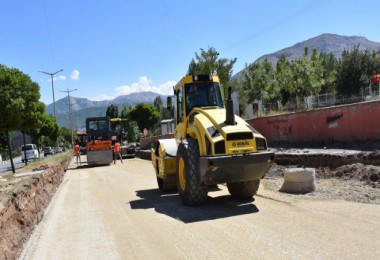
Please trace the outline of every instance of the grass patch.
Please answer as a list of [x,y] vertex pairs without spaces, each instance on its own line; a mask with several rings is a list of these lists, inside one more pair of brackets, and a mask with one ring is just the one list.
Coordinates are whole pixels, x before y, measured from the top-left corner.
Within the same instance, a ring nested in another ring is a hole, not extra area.
[[[46,165],[50,166],[56,164],[54,163],[60,162],[71,157],[73,155],[72,154],[69,150],[68,152],[56,154],[51,156],[47,156],[41,159],[32,160],[28,161],[28,164],[23,163],[21,167],[15,169],[15,173],[21,173],[30,172],[34,170],[39,168],[42,165]],[[12,170],[11,170],[0,173],[0,177],[4,178],[5,179],[10,180],[14,178],[13,175]]]
[[[25,176],[16,178],[11,170],[4,172],[0,173],[0,203],[8,198],[15,192],[25,186],[30,184],[34,175]],[[68,151],[68,152],[56,154],[52,156],[48,156],[41,159],[34,160],[28,161],[28,165],[23,164],[21,167],[16,169],[16,173],[20,173],[31,172],[35,169],[37,169],[42,165],[46,165],[51,166],[64,160],[68,159],[72,156],[72,152]]]

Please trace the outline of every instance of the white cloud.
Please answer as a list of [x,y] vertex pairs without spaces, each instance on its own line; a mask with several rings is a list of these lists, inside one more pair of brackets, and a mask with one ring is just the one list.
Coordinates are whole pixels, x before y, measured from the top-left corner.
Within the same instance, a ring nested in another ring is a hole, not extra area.
[[71,80],[79,80],[79,77],[80,73],[76,68],[73,72],[72,70],[71,76]]
[[[65,81],[66,80],[66,76],[60,75],[59,76],[53,77],[53,80],[54,82],[59,81]],[[52,81],[50,80],[49,80],[50,82]]]
[[168,81],[164,83],[159,86],[160,92],[161,90],[160,94],[169,95],[173,95],[174,93],[173,94],[173,89],[174,85],[178,82],[174,81]]
[[177,82],[173,81],[168,81],[158,86],[153,85],[152,81],[147,78],[149,77],[145,76],[140,76],[142,77],[139,77],[138,81],[129,85],[123,85],[119,87],[114,89],[114,92],[115,90],[117,96],[122,95],[127,95],[133,93],[145,91],[149,91],[164,95],[172,95],[173,93],[173,88],[172,88],[175,84]]
[[121,95],[126,95],[139,92],[149,91],[160,94],[165,95],[173,95],[173,87],[176,83],[176,81],[168,81],[158,86],[153,85],[152,81],[147,78],[149,77],[145,76],[140,76],[142,77],[139,77],[137,82],[133,83],[130,85],[123,85],[114,89],[115,95],[111,96],[104,94],[98,95],[100,96],[90,97],[89,100],[96,101],[107,100],[111,100]]
[[111,100],[115,98],[114,96],[110,96],[103,94],[101,94],[101,95],[93,97],[88,98],[89,100],[94,101],[100,101],[107,100]]

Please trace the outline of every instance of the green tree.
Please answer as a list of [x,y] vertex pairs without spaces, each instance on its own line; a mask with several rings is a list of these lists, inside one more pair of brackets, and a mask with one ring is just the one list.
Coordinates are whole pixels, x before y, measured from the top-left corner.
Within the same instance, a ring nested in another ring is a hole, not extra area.
[[257,76],[259,72],[259,63],[252,63],[254,64],[246,65],[246,66],[244,70],[244,74],[243,79],[241,83],[241,89],[240,93],[239,93],[242,98],[245,98],[247,103],[251,103],[252,102],[256,99],[260,99],[261,94],[261,90],[262,89],[257,86],[256,86],[254,81]]
[[166,107],[165,106],[161,112],[161,120],[167,119],[171,119],[172,117],[172,111],[170,110]]
[[334,54],[332,52],[328,54],[323,52],[322,52],[319,57],[319,61],[322,67],[322,72],[323,84],[321,87],[321,93],[330,93],[335,92],[336,88],[337,72],[337,67],[338,61]]
[[46,115],[45,117],[43,126],[41,128],[41,134],[49,139],[44,141],[46,142],[44,145],[48,146],[56,143],[59,135],[60,135],[60,129],[57,123],[52,115],[50,115],[44,114]]
[[219,54],[213,47],[209,47],[208,50],[200,49],[200,54],[195,53],[195,59],[193,58],[190,63],[188,69],[187,75],[207,74],[205,75],[216,74],[219,76],[221,85],[223,86],[225,93],[230,85],[230,79],[232,75],[233,70],[232,69],[238,58],[235,58],[230,60],[226,58],[218,58]]
[[12,154],[12,149],[10,140],[12,132],[16,130],[20,129],[23,121],[23,115],[18,111],[25,111],[26,103],[23,95],[28,91],[32,83],[29,77],[17,69],[13,68],[9,68],[4,65],[0,65],[0,113],[4,115],[0,121],[0,132],[3,132],[5,135],[6,141],[8,145],[8,152],[10,159],[12,168],[12,172],[15,173],[15,171]]
[[[26,100],[26,106],[29,109],[25,109],[22,114],[23,116],[22,121],[21,128],[20,128],[23,134],[23,143],[25,146],[25,133],[29,133],[32,137],[33,139],[32,133],[34,132],[38,132],[41,127],[42,127],[44,119],[45,113],[45,104],[39,101],[35,102],[35,100],[31,101],[27,99]],[[35,142],[38,148],[40,147],[40,144],[38,138]],[[25,160],[25,164],[27,165],[27,160]],[[40,151],[40,149],[37,150]]]
[[260,63],[260,76],[258,79],[258,83],[261,87],[262,89],[262,93],[261,97],[264,104],[273,103],[277,102],[277,99],[278,101],[280,95],[280,91],[277,84],[275,76],[275,71],[271,63],[266,60],[264,60],[264,61]]
[[129,118],[128,117],[128,114],[131,109],[131,106],[128,107],[124,105],[122,108],[120,115],[120,118],[125,119]]
[[337,87],[338,93],[342,94],[345,96],[357,95],[361,95],[363,89],[368,86],[370,77],[376,70],[376,54],[368,50],[363,51],[359,50],[359,44],[350,51],[345,50],[342,54],[342,58],[338,61],[337,76]]
[[4,133],[0,132],[0,154],[2,155],[2,159],[5,160],[6,160],[8,152],[8,145],[6,137]]
[[314,48],[311,57],[311,65],[309,81],[310,79],[310,85],[309,94],[315,95],[320,93],[321,90],[323,85],[325,84],[325,80],[323,76],[324,74],[324,68],[320,61],[317,50],[318,49]]
[[156,109],[160,112],[162,111],[163,107],[163,102],[161,96],[157,96],[154,101],[153,104]]
[[299,102],[306,105],[304,98],[311,95],[320,93],[324,81],[323,77],[323,68],[320,63],[316,49],[314,49],[310,59],[309,54],[309,49],[306,45],[302,58],[298,59],[292,61],[291,65],[292,75],[292,80],[291,87],[289,90],[289,95]]
[[285,54],[282,54],[281,58],[278,60],[276,68],[276,80],[279,87],[281,104],[284,105],[289,101],[291,95],[292,83],[292,78],[293,78],[291,66],[290,62],[287,60]]
[[154,125],[158,123],[160,119],[160,115],[156,108],[153,105],[145,103],[138,103],[129,113],[129,115],[132,120],[136,122],[140,131],[143,131],[144,128],[147,128],[148,130],[152,129]]
[[240,115],[243,115],[248,104],[252,102],[252,98],[250,95],[252,91],[253,93],[253,77],[254,71],[253,67],[255,66],[254,64],[250,64],[250,65],[246,64],[244,69],[243,72],[243,76],[241,80],[239,81],[238,86],[239,105]]
[[172,111],[165,107],[164,106],[161,96],[157,96],[154,101],[154,107],[159,111],[160,115],[160,121],[165,119],[169,119],[172,118]]
[[[72,134],[71,129],[70,129],[63,127],[61,128],[60,129],[60,136],[62,137],[64,144],[64,145],[68,143],[71,144],[71,142]],[[73,138],[75,140],[76,138],[76,134]]]
[[118,106],[113,104],[112,104],[108,106],[106,112],[106,116],[109,116],[111,118],[118,118],[119,116],[118,110]]
[[[46,146],[54,146],[57,142],[59,136],[65,134],[65,132],[61,132],[60,128],[52,115],[49,115],[45,113],[41,115],[40,119],[42,123],[41,127],[37,128],[34,128],[30,130],[30,134],[33,139],[37,144],[39,146],[43,145]],[[71,144],[71,131],[70,131],[68,139]],[[65,139],[66,141],[66,136]]]
[[313,50],[312,59],[310,59],[308,51],[308,47],[306,45],[304,52],[304,54],[301,59],[296,60],[296,62],[292,68],[294,69],[293,74],[295,87],[293,90],[296,94],[302,97],[309,95],[313,93],[319,93],[320,89],[318,79],[322,75],[317,75],[317,70],[319,69],[318,58],[316,49]]
[[121,118],[127,119],[126,129],[125,129],[127,136],[128,143],[129,142],[136,142],[138,137],[138,127],[136,122],[132,120],[131,115],[130,117],[130,112],[132,109],[131,105],[127,108],[126,106],[123,106],[121,113]]
[[275,103],[280,97],[280,90],[276,81],[275,75],[275,71],[272,66],[271,63],[266,60],[247,66],[244,73],[244,77],[241,83],[239,92],[240,96],[244,98],[243,103],[251,103],[256,100],[262,100],[264,105],[271,103]]
[[372,56],[373,61],[374,59],[374,70],[373,74],[377,74],[380,73],[380,51],[376,52],[374,49]]

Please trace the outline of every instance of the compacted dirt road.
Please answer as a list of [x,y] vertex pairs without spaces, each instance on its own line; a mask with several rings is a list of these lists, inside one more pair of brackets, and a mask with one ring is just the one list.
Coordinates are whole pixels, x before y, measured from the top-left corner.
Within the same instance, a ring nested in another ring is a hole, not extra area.
[[20,259],[221,259],[282,259],[286,258],[299,259],[380,259],[380,205],[350,202],[341,200],[311,199],[306,195],[292,195],[281,193],[262,184],[254,201],[239,201],[231,199],[225,186],[221,184],[208,193],[210,197],[206,204],[198,207],[186,207],[181,203],[177,194],[161,194],[158,189],[151,162],[135,158],[107,166],[90,168],[77,166],[72,162],[62,183],[46,211],[44,217],[24,247]]

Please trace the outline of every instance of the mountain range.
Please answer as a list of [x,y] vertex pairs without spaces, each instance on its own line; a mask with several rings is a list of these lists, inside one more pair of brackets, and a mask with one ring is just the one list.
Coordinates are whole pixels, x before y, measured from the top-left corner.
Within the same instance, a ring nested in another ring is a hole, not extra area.
[[[139,103],[148,103],[153,104],[154,100],[159,96],[160,96],[165,106],[166,104],[167,95],[163,95],[152,92],[148,92],[142,92],[134,93],[127,95],[123,95],[119,96],[114,99],[110,100],[96,101],[92,101],[86,98],[77,98],[70,95],[70,102],[67,96],[55,102],[55,107],[57,120],[58,124],[62,127],[70,128],[69,106],[71,105],[73,116],[73,124],[75,129],[85,127],[85,121],[86,117],[104,116],[109,105],[113,104],[118,106],[120,113],[123,106],[134,106]],[[54,115],[54,109],[53,104],[46,105],[46,113]]]
[[302,42],[296,44],[291,47],[285,48],[276,52],[269,54],[264,55],[257,59],[258,62],[266,59],[274,65],[275,65],[280,58],[282,54],[285,54],[288,60],[292,60],[303,56],[305,46],[309,46],[309,52],[310,54],[315,47],[319,53],[323,52],[328,53],[333,53],[337,57],[341,57],[343,50],[351,50],[354,46],[359,45],[359,50],[364,50],[368,49],[380,51],[380,43],[371,41],[364,37],[356,36],[342,36],[334,34],[323,34],[318,36]]
[[[122,95],[115,98],[111,100],[93,101],[86,98],[78,98],[70,96],[70,104],[68,97],[65,97],[55,102],[56,114],[65,113],[69,113],[69,103],[71,106],[72,112],[75,112],[84,109],[98,107],[106,107],[112,104],[123,106],[121,105],[133,106],[137,104],[142,102],[149,103],[153,103],[155,98],[158,96],[161,96],[162,100],[165,101],[167,96],[148,91],[146,92],[142,92],[134,93],[127,95]],[[53,104],[46,105],[46,112],[49,114],[53,114],[54,111]]]
[[[364,50],[368,49],[377,51],[378,53],[380,50],[380,43],[368,40],[364,37],[358,36],[343,36],[335,34],[328,34],[326,33],[302,42],[297,43],[293,46],[282,49],[273,53],[267,54],[260,57],[255,61],[253,63],[264,61],[265,59],[270,62],[274,66],[276,66],[277,61],[281,58],[282,54],[285,54],[286,58],[290,61],[294,59],[302,57],[304,53],[304,49],[307,45],[309,48],[309,54],[311,54],[313,49],[316,47],[318,54],[322,52],[329,53],[333,53],[335,57],[340,58],[343,51],[346,50],[351,50],[355,46],[359,45],[359,50]],[[244,69],[234,75],[232,79],[240,78],[244,70]]]
[[[290,47],[285,48],[273,53],[267,54],[260,57],[253,63],[262,61],[266,59],[275,66],[282,54],[285,54],[288,60],[302,57],[305,46],[309,47],[310,54],[312,49],[316,48],[318,52],[334,53],[335,56],[339,58],[344,50],[350,50],[355,46],[359,45],[360,50],[370,49],[380,52],[380,43],[371,41],[364,37],[356,36],[344,36],[333,34],[323,34],[318,36],[296,44]],[[133,106],[142,102],[153,104],[155,98],[160,95],[165,105],[167,96],[151,92],[139,92],[131,94],[119,96],[112,100],[94,101],[84,98],[70,97],[70,103],[72,107],[73,115],[74,128],[83,128],[85,124],[85,118],[92,116],[104,116],[108,106],[112,104],[119,106],[120,113],[122,106]],[[59,125],[68,128],[70,127],[69,112],[69,107],[68,96],[55,102],[57,121]],[[46,106],[46,112],[53,115],[53,105],[51,104]],[[244,69],[234,75],[232,79],[240,78]]]

